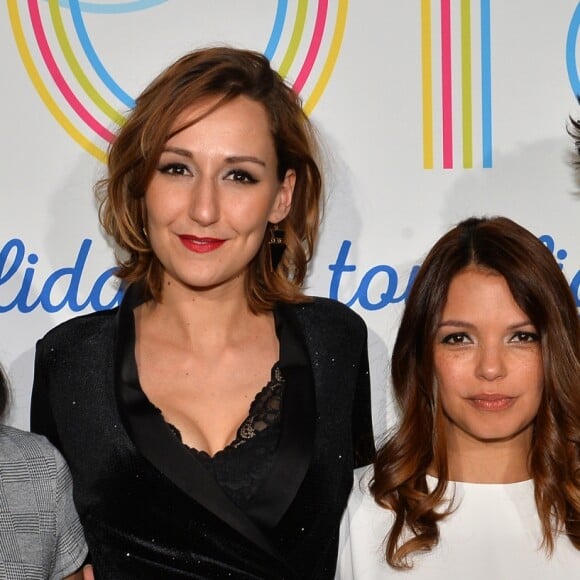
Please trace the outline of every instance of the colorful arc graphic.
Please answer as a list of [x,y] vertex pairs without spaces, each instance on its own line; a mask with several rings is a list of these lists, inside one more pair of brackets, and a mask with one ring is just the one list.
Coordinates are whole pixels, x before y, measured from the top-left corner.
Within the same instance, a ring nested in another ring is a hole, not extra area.
[[[9,15],[14,37],[25,68],[35,88],[46,107],[63,128],[82,148],[101,161],[105,161],[107,145],[113,140],[115,131],[125,120],[119,109],[133,108],[134,100],[109,73],[95,50],[85,24],[85,14],[92,13],[113,15],[149,9],[164,4],[168,0],[138,0],[104,4],[74,0],[26,0],[26,8],[17,0],[7,0]],[[277,55],[281,56],[280,75],[287,76],[291,70],[297,70],[293,87],[298,92],[303,92],[308,82],[311,88],[303,106],[309,115],[320,99],[328,83],[337,60],[344,34],[348,9],[348,0],[338,0],[335,4],[325,0],[297,0],[294,12],[290,13],[287,0],[278,0],[272,29],[264,54],[270,61]],[[73,48],[76,44],[81,47],[83,61],[89,63],[91,71],[85,70]],[[306,33],[306,21],[311,12],[314,16],[311,34]],[[335,6],[336,14],[331,24],[329,17],[329,4]],[[286,47],[281,46],[287,30],[291,30],[290,39]],[[320,61],[318,78],[314,77],[315,64]],[[305,53],[303,62],[297,61],[299,53]],[[68,29],[64,22],[72,21],[73,26]],[[326,46],[323,52],[323,40]]]

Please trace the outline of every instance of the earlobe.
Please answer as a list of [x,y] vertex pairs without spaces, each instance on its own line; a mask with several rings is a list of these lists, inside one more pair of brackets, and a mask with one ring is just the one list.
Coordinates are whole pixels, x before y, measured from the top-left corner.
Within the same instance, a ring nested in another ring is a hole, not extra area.
[[289,168],[278,188],[276,199],[269,221],[273,223],[277,223],[283,220],[287,216],[290,211],[296,179],[296,175],[295,170]]

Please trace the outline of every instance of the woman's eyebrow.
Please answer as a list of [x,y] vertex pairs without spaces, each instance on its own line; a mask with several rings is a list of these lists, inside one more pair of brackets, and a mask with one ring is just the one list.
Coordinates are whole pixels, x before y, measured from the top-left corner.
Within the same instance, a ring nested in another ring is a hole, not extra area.
[[249,162],[255,163],[265,167],[267,162],[257,157],[254,156],[238,155],[235,156],[230,156],[225,158],[226,162],[230,163]]
[[[266,167],[266,162],[260,158],[255,156],[247,155],[232,155],[234,156],[229,156],[224,159],[226,163],[232,163],[249,162],[257,164],[261,166]],[[173,153],[193,160],[194,155],[191,151],[179,147],[171,146],[166,146],[162,152],[165,153]]]

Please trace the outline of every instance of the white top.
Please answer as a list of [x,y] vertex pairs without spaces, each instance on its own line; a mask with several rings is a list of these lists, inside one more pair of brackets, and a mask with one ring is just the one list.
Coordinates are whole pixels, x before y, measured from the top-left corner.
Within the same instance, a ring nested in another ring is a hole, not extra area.
[[[580,580],[580,553],[565,535],[555,537],[555,551],[550,559],[541,547],[542,533],[534,499],[533,480],[510,484],[449,483],[449,498],[455,489],[455,505],[460,508],[439,523],[440,541],[430,553],[415,553],[413,570],[401,572],[392,568],[385,561],[384,540],[394,520],[392,512],[377,506],[367,488],[372,467],[357,470],[352,494],[342,522],[336,580],[371,580],[395,577],[405,580],[550,580]],[[433,486],[434,478],[429,478],[428,484]]]

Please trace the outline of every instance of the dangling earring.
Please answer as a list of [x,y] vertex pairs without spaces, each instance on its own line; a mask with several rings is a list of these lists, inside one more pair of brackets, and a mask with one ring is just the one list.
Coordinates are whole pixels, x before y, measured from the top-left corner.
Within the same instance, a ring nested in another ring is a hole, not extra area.
[[269,245],[270,259],[271,271],[275,271],[280,262],[287,245],[284,242],[285,232],[276,225],[272,225],[270,232],[271,237],[268,243]]
[[148,241],[149,238],[148,233],[146,227],[142,227],[142,232],[144,236]]

